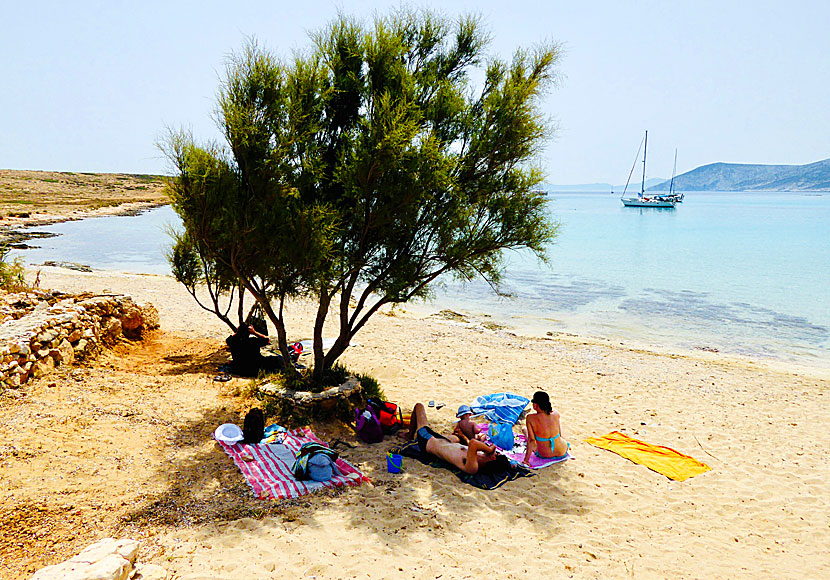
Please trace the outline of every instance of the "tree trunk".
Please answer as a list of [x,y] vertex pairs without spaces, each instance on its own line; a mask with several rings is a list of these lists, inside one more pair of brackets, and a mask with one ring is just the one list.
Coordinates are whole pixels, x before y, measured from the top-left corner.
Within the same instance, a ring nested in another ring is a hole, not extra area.
[[312,378],[313,383],[318,385],[322,383],[322,379],[324,374],[327,369],[325,365],[325,356],[323,350],[323,329],[331,300],[327,288],[321,288],[318,308],[313,331],[313,344],[314,366]]

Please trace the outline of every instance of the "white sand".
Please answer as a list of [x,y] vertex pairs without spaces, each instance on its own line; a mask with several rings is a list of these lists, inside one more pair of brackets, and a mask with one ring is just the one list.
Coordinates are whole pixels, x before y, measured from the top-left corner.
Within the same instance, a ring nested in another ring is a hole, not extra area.
[[[558,578],[830,578],[830,446],[827,374],[707,353],[662,354],[574,338],[531,339],[413,314],[375,315],[342,359],[352,370],[374,374],[390,399],[408,408],[418,401],[436,400],[446,407],[427,410],[437,429],[449,429],[457,406],[481,394],[508,391],[530,397],[536,389],[545,389],[562,415],[563,432],[577,458],[487,492],[462,484],[453,474],[405,459],[402,475],[385,473],[385,452],[392,442],[345,451],[344,455],[375,481],[340,493],[283,504],[280,514],[211,523],[146,528],[150,559],[185,579],[322,578]],[[207,339],[218,348],[227,331],[212,315],[199,309],[185,290],[166,277],[72,272],[43,268],[42,285],[59,289],[125,292],[159,307],[163,331],[172,339]],[[614,430],[679,450],[709,464],[713,470],[680,484],[581,440]],[[230,404],[204,372],[180,383],[159,376],[159,385],[176,385],[180,415],[209,417]],[[164,494],[166,464],[149,462],[131,477],[145,478],[152,493]],[[293,340],[310,335],[310,307],[296,307]],[[173,438],[135,449],[161,457],[176,452]],[[214,452],[208,420],[202,423],[202,452]],[[238,477],[231,460],[216,456],[225,479]],[[198,492],[220,497],[224,489],[203,483]],[[35,385],[29,399],[46,389]]]

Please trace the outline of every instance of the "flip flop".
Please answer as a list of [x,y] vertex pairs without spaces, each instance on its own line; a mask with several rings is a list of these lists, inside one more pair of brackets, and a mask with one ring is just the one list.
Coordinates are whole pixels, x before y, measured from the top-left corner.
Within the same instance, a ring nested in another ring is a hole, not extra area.
[[232,376],[228,374],[221,374],[214,377],[213,380],[217,382],[226,382],[231,380]]

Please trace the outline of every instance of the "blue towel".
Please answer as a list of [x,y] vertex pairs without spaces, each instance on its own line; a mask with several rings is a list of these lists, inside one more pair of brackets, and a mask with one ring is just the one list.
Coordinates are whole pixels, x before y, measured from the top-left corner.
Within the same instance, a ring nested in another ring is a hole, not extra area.
[[474,415],[485,415],[490,421],[513,424],[517,422],[523,410],[531,400],[521,396],[509,393],[499,393],[497,394],[483,395],[476,398],[471,405],[472,411]]

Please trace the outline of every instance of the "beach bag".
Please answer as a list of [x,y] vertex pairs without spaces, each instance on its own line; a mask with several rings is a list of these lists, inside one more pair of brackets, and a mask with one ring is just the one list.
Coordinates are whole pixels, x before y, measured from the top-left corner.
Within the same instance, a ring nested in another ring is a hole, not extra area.
[[382,429],[385,434],[392,434],[399,430],[403,424],[403,419],[401,411],[398,405],[372,397],[367,400],[367,404],[374,410]]
[[302,445],[299,450],[295,463],[292,469],[292,473],[297,480],[327,481],[336,475],[342,475],[336,465],[336,461],[338,457],[338,453],[330,448],[317,442],[309,442]]
[[383,441],[384,432],[376,414],[371,406],[367,406],[362,412],[357,408],[355,408],[355,430],[360,439],[367,443],[375,443]]
[[492,423],[489,428],[488,433],[491,443],[504,450],[511,451],[514,446],[514,435],[511,423]]
[[333,477],[340,474],[334,460],[328,455],[324,453],[319,453],[312,456],[308,459],[308,463],[307,470],[309,479],[318,482],[327,481]]
[[264,432],[265,428],[264,421],[264,416],[262,410],[258,408],[254,408],[249,411],[244,418],[243,429],[243,443],[252,444],[258,444],[264,437]]

